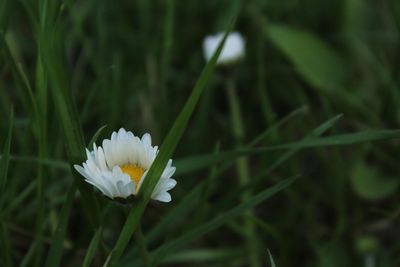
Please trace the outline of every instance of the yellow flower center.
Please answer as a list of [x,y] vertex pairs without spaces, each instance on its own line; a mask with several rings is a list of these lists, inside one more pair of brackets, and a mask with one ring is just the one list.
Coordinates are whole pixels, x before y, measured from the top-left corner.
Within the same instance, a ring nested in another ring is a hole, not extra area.
[[138,185],[141,178],[144,173],[144,169],[136,165],[132,165],[128,164],[126,165],[124,165],[120,166],[121,169],[123,173],[125,173],[129,175],[131,180],[134,181],[134,182],[136,186]]

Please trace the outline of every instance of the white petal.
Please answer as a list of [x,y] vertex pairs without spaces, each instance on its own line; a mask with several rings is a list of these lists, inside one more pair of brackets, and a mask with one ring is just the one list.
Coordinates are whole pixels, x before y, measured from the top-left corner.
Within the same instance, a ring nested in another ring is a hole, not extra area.
[[118,132],[118,138],[121,139],[125,138],[126,132],[127,131],[123,128],[120,128]]
[[91,160],[87,160],[83,165],[84,168],[90,177],[94,178],[101,175],[101,173],[99,169],[95,163],[95,162]]
[[142,144],[147,147],[151,147],[151,135],[149,133],[145,133],[142,137],[141,140]]
[[116,165],[115,161],[113,157],[112,152],[111,141],[108,139],[104,139],[102,145],[104,152],[105,157],[107,164],[107,165],[110,169]]
[[131,180],[129,175],[125,173],[124,174],[119,166],[115,166],[112,171],[112,173],[114,177],[115,180],[120,181],[120,180],[125,182],[126,183],[130,182]]
[[[245,52],[245,41],[239,32],[234,32],[229,34],[226,40],[223,48],[221,52],[217,61],[218,64],[226,64],[237,60],[244,56]],[[223,38],[224,33],[220,33],[213,36],[209,36],[204,39],[203,44],[203,49],[205,60],[209,61],[218,47]]]
[[98,147],[97,153],[97,157],[98,163],[101,169],[101,170],[105,171],[110,169],[109,168],[106,163],[104,152],[102,148],[103,147]]
[[137,145],[138,147],[136,140],[133,138],[129,138],[129,140],[127,140],[127,147],[128,153],[127,151],[128,157],[128,163],[134,165],[137,163]]
[[86,171],[82,166],[78,165],[74,165],[75,170],[77,171],[83,176],[87,179],[90,179],[90,177],[87,173]]
[[101,191],[104,194],[108,196],[110,195],[110,191],[107,188],[102,182],[102,180],[97,178],[97,177],[90,176],[87,172],[86,169],[78,165],[74,165],[74,167],[81,175],[85,177],[85,181],[91,184]]
[[162,178],[168,178],[172,177],[176,170],[176,167],[173,167],[172,164],[172,160],[170,159],[162,174]]
[[113,198],[113,195],[111,191],[105,186],[95,182],[96,181],[90,180],[85,179],[86,182],[92,185],[100,191],[105,195],[111,198]]
[[172,200],[171,196],[168,192],[165,192],[158,194],[152,199],[157,200],[161,202],[170,202]]
[[115,165],[120,165],[122,160],[120,150],[119,143],[116,138],[115,140],[111,140],[111,153],[113,158],[115,162]]
[[172,179],[160,179],[157,184],[152,194],[152,197],[161,193],[166,192],[170,190],[175,187],[177,183],[176,180]]
[[[134,182],[132,181],[127,184],[122,181],[118,181],[116,184],[118,188],[120,193],[119,197],[126,198],[133,194],[135,192],[134,189]],[[132,189],[133,187],[133,191]]]
[[166,180],[164,187],[166,191],[168,191],[172,189],[177,185],[177,181],[173,179],[167,179],[167,182]]
[[106,165],[103,152],[100,146],[98,149],[95,143],[93,145],[93,151],[92,151],[94,156],[94,160],[96,164],[100,170],[104,171],[108,170],[108,167]]
[[93,153],[87,149],[86,150],[86,155],[88,160],[93,160]]
[[118,133],[114,131],[111,136],[111,141],[115,141],[117,139],[118,135]]
[[112,198],[120,196],[119,188],[118,187],[116,183],[117,183],[117,180],[115,179],[113,174],[109,172],[110,173],[104,173],[102,176],[102,181],[104,185],[104,187],[108,189]]

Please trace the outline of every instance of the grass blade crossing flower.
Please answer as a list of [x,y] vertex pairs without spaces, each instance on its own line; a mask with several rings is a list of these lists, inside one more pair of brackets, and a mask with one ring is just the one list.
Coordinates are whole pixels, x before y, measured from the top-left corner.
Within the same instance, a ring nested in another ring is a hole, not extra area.
[[[217,65],[228,65],[237,61],[243,58],[245,53],[245,42],[243,36],[238,32],[233,32],[228,35],[225,43],[220,55],[219,56],[217,61]],[[224,36],[224,33],[218,33],[218,34],[206,37],[203,42],[203,50],[206,61],[209,61],[212,57],[214,53],[217,49]]]
[[[86,149],[87,159],[82,165],[74,165],[75,169],[83,176],[85,177],[85,181],[91,184],[101,191],[104,195],[112,199],[125,199],[138,194],[144,180],[159,151],[157,146],[152,146],[150,133],[144,134],[141,139],[130,132],[122,128],[117,132],[113,132],[111,138],[103,140],[102,145],[98,147],[93,143],[93,152]],[[172,166],[172,161],[170,158],[151,196],[152,199],[164,202],[171,202],[171,195],[167,192],[176,186],[177,181],[171,178],[174,173],[176,168]]]

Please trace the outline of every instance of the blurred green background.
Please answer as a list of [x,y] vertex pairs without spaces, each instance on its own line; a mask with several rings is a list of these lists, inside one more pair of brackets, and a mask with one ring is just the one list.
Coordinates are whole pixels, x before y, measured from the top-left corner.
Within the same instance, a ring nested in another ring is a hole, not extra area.
[[[74,0],[56,1],[0,0],[1,55],[0,60],[0,145],[6,142],[12,106],[15,114],[8,179],[1,197],[2,238],[0,260],[2,266],[43,266],[49,252],[72,177],[68,159],[59,102],[65,100],[75,120],[71,125],[80,125],[87,143],[101,126],[107,125],[98,138],[109,138],[111,132],[123,127],[139,135],[150,132],[155,144],[160,144],[186,101],[205,64],[201,45],[205,36],[225,30],[234,13],[239,13],[234,28],[246,39],[246,57],[235,65],[216,69],[207,86],[173,158],[182,160],[202,154],[234,149],[250,142],[262,133],[266,133],[259,146],[269,146],[297,141],[310,134],[318,126],[339,114],[344,114],[324,135],[332,135],[372,130],[399,128],[400,118],[400,2],[393,0],[371,1],[356,0],[214,1],[140,0],[136,1]],[[239,163],[228,159],[195,171],[174,175],[179,184],[171,191],[173,200],[170,204],[150,203],[142,222],[143,233],[147,238],[159,221],[173,213],[172,220],[161,228],[156,236],[146,242],[151,253],[166,242],[177,238],[232,208],[248,197],[288,177],[301,176],[294,184],[243,215],[228,221],[221,227],[169,251],[160,263],[167,266],[269,266],[268,248],[278,267],[299,266],[342,266],[389,267],[400,266],[400,193],[399,141],[394,140],[346,146],[319,147],[310,149],[253,153]],[[68,217],[60,266],[81,266],[93,233],[77,193]],[[101,266],[115,241],[130,207],[112,203],[96,193],[104,219],[101,246],[94,255],[93,266]],[[243,135],[235,134],[226,88],[228,80],[233,82],[243,121]],[[134,238],[117,266],[144,266]],[[241,163],[246,166],[249,180],[258,179],[244,194],[238,178]],[[190,192],[204,180],[208,183],[201,195],[190,196]]]

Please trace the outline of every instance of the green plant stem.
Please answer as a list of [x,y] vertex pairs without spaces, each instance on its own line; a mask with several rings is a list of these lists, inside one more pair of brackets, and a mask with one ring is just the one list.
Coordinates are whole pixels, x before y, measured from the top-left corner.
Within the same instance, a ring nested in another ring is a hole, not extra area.
[[[36,86],[37,91],[36,98],[38,109],[35,120],[37,128],[37,137],[39,144],[38,158],[41,160],[45,159],[47,155],[47,117],[47,101],[48,97],[47,78],[43,68],[43,64],[41,56],[41,50],[42,44],[40,43],[41,39],[38,39],[39,44],[36,74]],[[35,230],[35,240],[41,240],[43,233],[44,211],[44,183],[45,169],[43,165],[39,163],[37,174],[37,214]],[[34,266],[38,267],[42,265],[41,261],[43,249],[42,244],[38,242],[35,253]]]
[[[268,126],[272,126],[275,121],[275,114],[273,111],[272,107],[267,90],[267,85],[265,77],[266,75],[266,70],[264,56],[264,47],[265,43],[262,34],[259,34],[257,41],[257,49],[258,53],[257,58],[257,78],[258,82],[257,86],[259,97],[260,102],[260,106],[262,110],[263,115]],[[278,136],[277,130],[275,128],[272,133],[272,137],[275,141]]]
[[[239,100],[236,91],[235,84],[232,78],[228,78],[226,82],[226,87],[227,95],[231,116],[232,126],[234,137],[236,141],[238,149],[242,148],[245,135],[242,113],[241,112]],[[254,213],[252,209],[250,209],[244,213],[244,228],[245,236],[248,236],[247,241],[247,248],[249,253],[250,261],[250,266],[255,267],[260,267],[261,265],[258,255],[258,250],[257,239],[255,231],[255,226],[251,218],[254,217]],[[237,162],[236,166],[239,180],[239,185],[242,186],[248,184],[250,180],[250,174],[248,162],[245,157],[237,158]],[[251,196],[251,191],[247,190],[242,193],[241,198],[242,202],[247,201]]]

